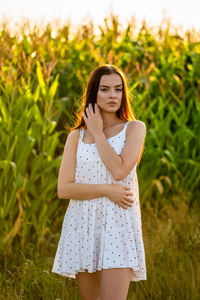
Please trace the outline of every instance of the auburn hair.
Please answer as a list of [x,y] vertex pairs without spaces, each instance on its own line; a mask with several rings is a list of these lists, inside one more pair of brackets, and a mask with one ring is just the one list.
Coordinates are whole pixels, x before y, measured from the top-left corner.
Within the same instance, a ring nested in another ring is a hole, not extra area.
[[[109,64],[103,64],[98,67],[91,72],[88,78],[86,86],[81,100],[82,103],[80,112],[75,113],[76,119],[75,124],[70,128],[66,127],[64,128],[70,132],[78,128],[86,128],[86,125],[82,115],[83,111],[87,116],[86,112],[86,108],[90,105],[88,104],[91,103],[93,107],[96,102],[97,95],[99,87],[100,80],[103,75],[117,74],[121,77],[123,86],[122,91],[122,99],[121,106],[116,112],[117,117],[122,120],[129,121],[136,120],[133,111],[131,104],[131,94],[128,88],[126,78],[124,74],[117,66]],[[142,150],[138,161],[138,165],[139,165],[144,149],[144,144],[143,142]]]

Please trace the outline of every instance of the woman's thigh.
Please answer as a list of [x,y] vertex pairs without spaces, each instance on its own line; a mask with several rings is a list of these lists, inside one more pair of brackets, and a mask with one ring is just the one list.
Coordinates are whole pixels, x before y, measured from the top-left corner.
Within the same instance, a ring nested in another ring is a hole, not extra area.
[[100,293],[101,299],[106,300],[114,299],[117,300],[126,300],[127,294],[128,294],[129,286],[133,271],[131,268],[112,268],[110,269],[103,269],[101,272],[101,289]]
[[77,274],[76,275],[77,282],[80,290],[81,300],[100,300],[100,288],[101,282],[100,271],[97,271],[93,273],[88,273],[88,271],[84,272],[80,272]]

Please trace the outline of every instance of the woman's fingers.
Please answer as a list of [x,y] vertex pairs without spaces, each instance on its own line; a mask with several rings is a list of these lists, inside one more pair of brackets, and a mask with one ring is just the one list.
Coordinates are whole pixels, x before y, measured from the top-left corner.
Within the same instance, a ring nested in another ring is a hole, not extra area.
[[87,116],[91,116],[89,115],[91,114],[89,108],[87,106],[86,110]]
[[129,202],[133,203],[134,202],[131,196],[133,196],[133,193],[131,192],[126,192],[125,199],[126,200]]
[[131,203],[135,202],[134,201],[134,200],[129,198],[125,198],[125,200]]
[[121,201],[121,202],[123,205],[131,207],[133,205],[131,204],[130,204],[126,201]]
[[128,207],[124,205],[121,205],[122,208],[127,209],[128,209]]
[[89,108],[90,114],[94,114],[94,111],[91,103],[89,103]]
[[132,187],[124,186],[122,187],[127,190],[132,190]]
[[134,194],[131,192],[126,192],[126,196],[132,196]]

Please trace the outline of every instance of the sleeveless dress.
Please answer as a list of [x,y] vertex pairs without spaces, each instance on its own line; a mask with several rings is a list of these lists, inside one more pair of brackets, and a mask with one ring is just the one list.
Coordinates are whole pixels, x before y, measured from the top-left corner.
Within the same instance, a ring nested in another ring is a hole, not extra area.
[[[98,184],[120,184],[124,186],[132,187],[134,203],[127,210],[121,207],[106,197],[100,197],[88,200],[78,200],[70,199],[64,218],[59,242],[53,265],[52,272],[74,279],[77,273],[87,271],[91,273],[97,270],[115,268],[125,268],[129,267],[133,269],[131,281],[146,280],[146,271],[145,254],[143,242],[139,196],[139,190],[136,169],[137,163],[130,172],[127,177],[120,181],[116,181],[105,166],[99,154],[95,143],[91,144],[83,142],[84,128],[81,128],[76,157],[77,161],[76,166],[75,179],[75,183]],[[108,142],[119,156],[125,144],[126,136],[126,130],[129,122],[126,122],[122,130],[113,137],[107,138]]]

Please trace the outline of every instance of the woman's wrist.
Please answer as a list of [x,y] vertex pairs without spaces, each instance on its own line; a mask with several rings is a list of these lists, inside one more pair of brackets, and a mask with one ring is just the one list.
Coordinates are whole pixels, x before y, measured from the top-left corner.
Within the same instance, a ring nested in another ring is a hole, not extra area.
[[102,196],[103,197],[108,197],[109,195],[110,184],[102,184],[101,190]]

